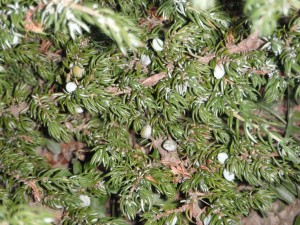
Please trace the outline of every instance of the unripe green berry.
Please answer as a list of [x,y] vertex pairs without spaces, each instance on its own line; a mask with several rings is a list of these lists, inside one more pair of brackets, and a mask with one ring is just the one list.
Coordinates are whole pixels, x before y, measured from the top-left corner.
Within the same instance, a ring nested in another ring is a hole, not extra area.
[[84,73],[84,69],[76,65],[72,68],[72,74],[78,78],[82,78],[82,77]]

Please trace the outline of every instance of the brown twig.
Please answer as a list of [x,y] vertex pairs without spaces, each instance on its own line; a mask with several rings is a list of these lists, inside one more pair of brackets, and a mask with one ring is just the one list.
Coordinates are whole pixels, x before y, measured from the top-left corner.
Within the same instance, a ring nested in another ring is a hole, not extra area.
[[25,184],[29,186],[32,190],[32,192],[35,202],[40,202],[42,199],[42,195],[39,190],[36,184],[36,181],[38,180],[31,180],[27,181],[24,181]]
[[143,177],[138,176],[140,177],[137,177],[137,178],[130,190],[130,193],[132,193],[137,189],[140,182],[142,178]]
[[126,88],[122,90],[118,87],[109,87],[105,89],[107,90],[105,91],[109,92],[114,95],[128,94],[133,90],[130,88]]
[[25,30],[34,32],[35,33],[42,33],[44,30],[43,24],[35,22],[32,18],[33,18],[36,11],[41,9],[45,6],[44,5],[43,3],[39,3],[35,8],[29,9],[26,13],[24,20],[24,26]]
[[8,108],[2,112],[0,110],[0,116],[1,116],[5,113],[10,113],[16,117],[18,117],[20,113],[25,112],[28,110],[28,104],[24,102],[21,103],[17,105],[13,105]]
[[[232,54],[241,53],[246,53],[258,49],[266,42],[259,38],[258,33],[259,32],[255,32],[252,34],[247,38],[243,40],[239,43],[235,45],[232,45],[227,47],[228,53]],[[197,57],[201,63],[207,64],[211,60],[216,57],[216,53],[212,53],[205,56],[199,57]]]
[[[164,72],[160,72],[162,73],[155,74],[145,79],[141,79],[140,82],[144,87],[149,87],[153,86],[159,82],[159,81],[165,77],[166,77],[166,73]],[[130,88],[126,88],[122,90],[118,87],[109,87],[105,89],[107,90],[105,91],[112,93],[114,95],[128,94],[133,90]]]
[[[205,208],[201,209],[198,204],[198,200],[199,192],[195,193],[191,192],[189,192],[191,198],[190,199],[188,202],[178,208],[170,210],[168,210],[157,215],[156,214],[156,219],[158,220],[161,218],[169,216],[171,214],[178,213],[182,213],[187,211],[188,209],[190,219],[194,218],[196,220],[196,224],[199,225],[203,225],[203,223],[200,218],[202,213],[205,212]],[[206,194],[202,193],[201,192],[200,196],[204,196]]]
[[250,72],[258,75],[262,75],[263,76],[268,74],[272,72],[271,71],[267,71],[261,70],[253,69],[251,70],[250,71]]
[[154,86],[156,84],[167,75],[166,74],[165,72],[160,72],[162,73],[155,74],[141,81],[141,84],[146,87]]
[[184,205],[178,208],[171,210],[166,211],[161,213],[157,215],[156,214],[156,219],[159,220],[161,218],[169,216],[170,214],[177,213],[181,213],[186,211],[186,210],[189,206],[189,204],[184,204]]

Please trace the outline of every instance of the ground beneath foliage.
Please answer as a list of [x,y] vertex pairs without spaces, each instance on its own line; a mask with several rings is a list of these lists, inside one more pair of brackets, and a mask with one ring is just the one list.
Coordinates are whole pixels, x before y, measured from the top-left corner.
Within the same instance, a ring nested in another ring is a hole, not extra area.
[[256,212],[252,212],[249,217],[243,218],[242,220],[242,224],[245,225],[293,225],[294,223],[295,218],[300,214],[300,200],[296,200],[294,204],[290,205],[286,205],[280,201],[275,201],[270,211],[265,215],[264,216],[260,215]]
[[[300,199],[295,201],[296,202],[290,205],[287,205],[280,201],[279,200],[273,203],[272,207],[270,211],[264,215],[262,215],[256,212],[252,212],[249,216],[250,217],[243,218],[241,222],[242,225],[294,225],[294,221],[297,216],[300,215]],[[63,211],[61,210],[52,210],[48,208],[49,211],[55,215],[55,223],[53,223],[57,225],[61,224],[61,218],[63,215]]]

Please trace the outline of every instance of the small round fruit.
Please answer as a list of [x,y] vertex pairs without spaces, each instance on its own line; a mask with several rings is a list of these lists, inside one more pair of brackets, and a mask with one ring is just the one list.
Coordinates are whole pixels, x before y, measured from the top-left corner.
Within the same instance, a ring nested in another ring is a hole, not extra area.
[[165,150],[170,151],[175,151],[177,148],[177,144],[174,140],[170,139],[165,141],[164,142],[162,146]]
[[84,111],[82,107],[77,107],[75,110],[76,112],[80,114],[80,113],[84,113],[82,112]]
[[213,7],[214,7],[215,1],[215,0],[204,1],[202,0],[192,0],[191,3],[192,3],[192,7],[198,10],[207,10]]
[[68,82],[66,85],[66,90],[68,93],[72,93],[73,92],[77,89],[77,85],[73,82]]
[[83,78],[82,77],[84,73],[84,68],[78,67],[80,66],[75,65],[72,69],[72,73],[75,77],[79,78]]
[[141,55],[141,59],[142,65],[147,66],[151,64],[151,60],[149,56],[147,55],[143,55],[145,54]]
[[91,202],[91,200],[89,196],[85,195],[80,195],[79,198],[81,201],[81,207],[86,207],[90,206]]
[[235,175],[232,173],[231,173],[226,169],[223,170],[223,175],[226,180],[229,181],[233,181],[235,179]]
[[155,51],[159,52],[163,50],[164,46],[164,44],[162,40],[158,38],[154,38],[152,42],[152,46]]
[[148,124],[146,125],[142,128],[142,129],[140,133],[141,137],[145,138],[147,139],[151,137],[152,129],[152,127]]
[[223,65],[224,64],[217,64],[214,69],[214,77],[217,79],[221,79],[225,74],[225,69]]
[[224,164],[228,157],[228,154],[226,153],[222,152],[220,153],[219,153],[217,157],[218,161],[222,164]]

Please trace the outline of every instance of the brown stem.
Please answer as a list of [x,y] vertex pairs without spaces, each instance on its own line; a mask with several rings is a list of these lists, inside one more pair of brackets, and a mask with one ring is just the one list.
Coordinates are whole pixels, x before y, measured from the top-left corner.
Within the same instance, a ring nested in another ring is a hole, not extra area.
[[[145,79],[141,79],[140,82],[144,87],[149,87],[153,86],[159,82],[159,81],[165,77],[166,77],[166,73],[165,72],[161,72],[153,75]],[[128,94],[133,90],[130,88],[126,88],[122,90],[119,89],[121,88],[115,87],[109,87],[105,89],[107,90],[105,91],[112,93],[114,95]]]
[[[259,32],[255,32],[252,34],[247,38],[243,40],[239,43],[235,45],[232,45],[227,47],[228,53],[232,54],[241,53],[246,53],[258,49],[266,42],[259,38],[258,33]],[[199,57],[197,57],[201,63],[208,64],[210,60],[211,60],[216,57],[216,53],[212,53],[205,56]]]
[[177,213],[181,213],[186,211],[186,210],[189,206],[189,204],[184,204],[184,205],[178,208],[171,210],[166,211],[157,215],[156,214],[156,219],[159,220],[161,218],[169,216],[170,214]]
[[17,105],[13,105],[8,108],[2,112],[0,110],[0,116],[1,116],[5,113],[9,112],[10,113],[16,117],[18,117],[21,112],[24,112],[28,110],[28,104],[24,102],[21,103]]
[[[203,225],[203,223],[200,218],[202,213],[206,210],[205,209],[201,209],[198,204],[198,194],[200,193],[193,194],[195,193],[190,192],[190,197],[191,195],[190,201],[178,208],[170,210],[168,210],[157,215],[156,214],[156,218],[157,220],[161,218],[169,216],[170,214],[186,212],[188,209],[190,219],[194,218],[196,222],[197,225]],[[201,194],[202,196],[204,195],[202,194]]]

